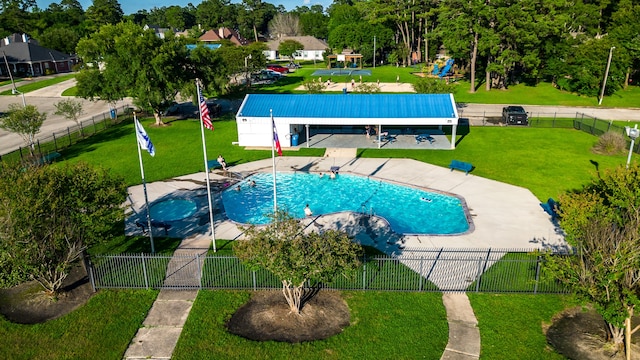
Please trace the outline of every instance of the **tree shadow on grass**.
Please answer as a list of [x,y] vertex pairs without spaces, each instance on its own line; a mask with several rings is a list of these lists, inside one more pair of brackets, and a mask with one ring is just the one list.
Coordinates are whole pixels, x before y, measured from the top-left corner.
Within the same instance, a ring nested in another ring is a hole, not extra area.
[[60,151],[66,160],[78,157],[79,155],[93,151],[100,147],[101,143],[105,143],[127,136],[131,136],[133,133],[133,123],[129,120],[125,120],[117,124],[112,125],[107,129],[85,138],[63,150]]

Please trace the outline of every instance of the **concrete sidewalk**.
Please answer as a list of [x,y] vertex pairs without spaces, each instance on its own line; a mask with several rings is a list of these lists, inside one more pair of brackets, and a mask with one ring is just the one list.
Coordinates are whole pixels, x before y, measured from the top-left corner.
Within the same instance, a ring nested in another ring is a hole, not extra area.
[[[167,274],[164,285],[169,287],[166,289],[162,289],[143,323],[143,327],[139,329],[125,353],[124,359],[170,359],[176,346],[183,328],[199,290],[172,290],[171,285],[174,279],[189,279],[194,282],[199,282],[202,263],[211,243],[211,236],[201,235],[191,237],[183,240],[168,265]],[[193,264],[193,254],[202,255],[200,264]],[[181,255],[192,255],[189,257],[181,258]],[[187,258],[189,263],[184,263]]]
[[480,359],[481,341],[478,323],[466,293],[443,293],[443,303],[446,309],[449,328],[449,341],[440,360],[471,360]]

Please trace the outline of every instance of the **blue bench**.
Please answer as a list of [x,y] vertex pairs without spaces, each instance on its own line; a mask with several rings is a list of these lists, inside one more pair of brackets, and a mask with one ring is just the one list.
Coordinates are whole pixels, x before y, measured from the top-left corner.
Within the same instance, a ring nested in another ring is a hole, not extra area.
[[473,165],[470,163],[460,161],[456,160],[452,160],[449,166],[452,172],[454,169],[457,170],[463,171],[467,174],[473,169]]
[[548,214],[554,219],[558,217],[558,213],[559,205],[553,198],[549,198],[546,203],[540,203],[540,205],[547,214]]

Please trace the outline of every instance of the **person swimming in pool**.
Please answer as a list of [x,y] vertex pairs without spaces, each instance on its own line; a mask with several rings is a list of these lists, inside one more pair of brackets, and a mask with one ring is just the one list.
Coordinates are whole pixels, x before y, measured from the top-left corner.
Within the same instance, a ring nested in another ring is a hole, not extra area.
[[309,204],[306,204],[305,208],[304,209],[305,216],[309,217],[313,215],[313,214],[310,208],[309,209]]
[[241,186],[239,185],[234,189],[239,192],[240,190],[241,192]]
[[250,180],[249,185],[250,187],[254,187],[256,186],[256,182],[254,180]]
[[432,199],[424,197],[419,198],[423,201],[430,202],[428,203],[432,202]]

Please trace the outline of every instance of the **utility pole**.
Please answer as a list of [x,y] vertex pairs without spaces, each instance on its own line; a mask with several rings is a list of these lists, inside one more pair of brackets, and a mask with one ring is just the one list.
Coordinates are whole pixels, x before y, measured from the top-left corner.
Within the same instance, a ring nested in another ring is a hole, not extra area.
[[22,96],[23,107],[27,108],[26,107],[26,102],[24,93],[21,92],[17,90],[8,62],[6,55],[6,54],[3,50],[3,55],[7,69],[13,88],[12,89],[12,94],[16,95],[17,94],[21,94]]
[[615,46],[610,47],[610,51],[606,67],[605,74],[602,87],[598,104],[599,106],[602,103],[606,85],[608,75],[612,58],[612,53],[615,48]]
[[376,37],[374,34],[373,51],[373,68],[377,67],[376,66]]

